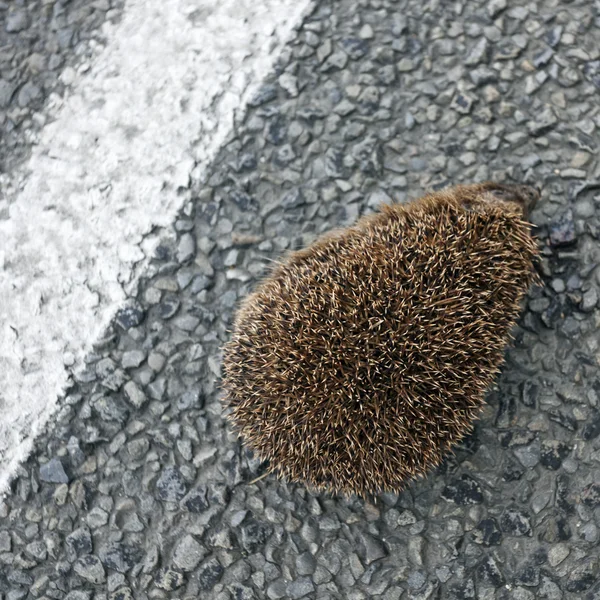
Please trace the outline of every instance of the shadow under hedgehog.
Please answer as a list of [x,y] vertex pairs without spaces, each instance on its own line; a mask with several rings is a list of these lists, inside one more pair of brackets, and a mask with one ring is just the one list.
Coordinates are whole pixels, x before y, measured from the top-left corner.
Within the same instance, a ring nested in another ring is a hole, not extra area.
[[259,457],[268,461],[268,471],[318,489],[362,496],[388,491],[400,491],[409,480],[430,471],[469,432],[484,403],[486,393],[499,370],[510,333],[520,313],[522,299],[536,277],[534,266],[539,251],[526,218],[540,195],[534,188],[487,183],[447,188],[410,203],[383,206],[377,214],[361,218],[353,227],[324,235],[307,248],[289,254],[243,302],[235,318],[231,341],[224,346],[224,400],[233,428]]

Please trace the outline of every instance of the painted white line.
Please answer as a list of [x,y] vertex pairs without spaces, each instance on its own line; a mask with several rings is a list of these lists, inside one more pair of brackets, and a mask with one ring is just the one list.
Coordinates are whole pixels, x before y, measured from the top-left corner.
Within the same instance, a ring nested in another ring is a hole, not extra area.
[[176,190],[187,185],[196,160],[204,170],[232,129],[234,112],[243,108],[309,6],[309,0],[128,0],[121,24],[107,27],[109,43],[82,77],[68,70],[62,77],[74,79],[69,96],[64,101],[54,98],[54,120],[44,128],[27,168],[28,174],[15,197],[11,197],[9,218],[0,222],[0,494],[4,491],[19,462],[30,453],[33,440],[48,421],[67,382],[66,362],[79,366],[135,282],[157,241],[146,236],[154,226],[167,226],[188,197]]

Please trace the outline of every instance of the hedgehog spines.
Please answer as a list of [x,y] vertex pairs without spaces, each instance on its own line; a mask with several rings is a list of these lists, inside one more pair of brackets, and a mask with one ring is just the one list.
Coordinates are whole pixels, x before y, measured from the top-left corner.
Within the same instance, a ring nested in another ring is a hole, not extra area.
[[448,451],[469,432],[502,361],[502,352],[519,312],[521,298],[533,280],[532,265],[538,251],[523,214],[527,204],[516,191],[513,199],[502,185],[497,196],[493,183],[454,188],[433,194],[406,206],[391,205],[351,227],[324,237],[280,263],[243,304],[236,316],[232,338],[225,348],[224,371],[225,404],[232,409],[231,422],[250,447],[271,463],[269,469],[293,481],[303,481],[315,488],[362,495],[403,488],[407,481],[437,466]]

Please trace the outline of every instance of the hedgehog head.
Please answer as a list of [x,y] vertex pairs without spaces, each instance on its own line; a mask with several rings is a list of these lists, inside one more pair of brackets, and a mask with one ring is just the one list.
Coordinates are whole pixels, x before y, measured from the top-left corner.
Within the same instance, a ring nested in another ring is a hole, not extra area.
[[502,203],[516,205],[525,218],[527,218],[535,206],[540,197],[540,192],[538,188],[526,185],[500,184],[492,182],[487,182],[481,185],[481,200],[491,204],[497,204]]

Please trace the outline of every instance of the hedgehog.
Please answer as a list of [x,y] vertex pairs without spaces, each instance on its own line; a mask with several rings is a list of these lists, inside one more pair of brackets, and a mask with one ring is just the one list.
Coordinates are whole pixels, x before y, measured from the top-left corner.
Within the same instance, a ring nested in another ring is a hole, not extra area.
[[400,492],[409,482],[433,470],[471,430],[500,367],[525,295],[536,278],[538,250],[527,216],[540,195],[534,187],[488,183],[452,186],[409,203],[385,205],[376,213],[359,219],[352,227],[326,234],[314,243],[283,258],[250,295],[243,300],[235,316],[230,341],[223,347],[223,401],[231,426],[257,458],[265,461],[266,472],[316,490],[368,498],[384,492]]

